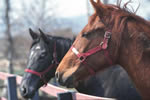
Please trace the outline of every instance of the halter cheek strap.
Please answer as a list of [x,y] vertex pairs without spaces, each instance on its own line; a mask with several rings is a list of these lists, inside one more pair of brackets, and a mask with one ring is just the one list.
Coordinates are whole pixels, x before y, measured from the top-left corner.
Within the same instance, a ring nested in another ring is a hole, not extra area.
[[108,60],[109,64],[112,65],[112,61],[109,56],[109,52],[107,50],[109,40],[111,36],[111,32],[107,31],[106,30],[103,41],[99,44],[101,45],[96,46],[96,47],[91,49],[84,53],[80,53],[73,45],[71,48],[72,52],[79,58],[80,62],[84,64],[87,68],[88,70],[92,75],[96,73],[95,72],[92,68],[93,67],[90,67],[88,63],[86,61],[87,57],[92,55],[102,50],[104,50],[105,53],[103,54],[105,55],[107,60]]
[[46,80],[44,75],[48,72],[55,66],[58,64],[57,58],[56,47],[56,43],[55,41],[54,46],[53,59],[54,59],[52,63],[48,68],[41,72],[39,72],[29,69],[25,69],[25,72],[31,73],[40,77],[40,79],[44,82],[45,86],[46,86],[48,82]]
[[55,64],[51,64],[47,69],[42,72],[37,72],[33,70],[29,69],[25,69],[25,72],[31,73],[40,77],[40,79],[45,83],[43,84],[47,85],[47,82],[44,76],[49,70],[50,72],[50,70],[54,65]]

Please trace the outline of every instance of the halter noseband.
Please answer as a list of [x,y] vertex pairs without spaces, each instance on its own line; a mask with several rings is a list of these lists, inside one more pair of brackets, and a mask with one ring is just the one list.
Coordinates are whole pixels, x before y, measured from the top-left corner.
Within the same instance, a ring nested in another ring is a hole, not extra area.
[[87,57],[92,55],[98,52],[99,51],[104,50],[105,53],[104,54],[106,57],[110,65],[112,65],[112,61],[110,57],[109,56],[109,52],[107,50],[109,39],[111,38],[111,34],[113,34],[109,31],[106,31],[104,35],[104,38],[102,42],[97,46],[96,47],[91,49],[84,53],[81,53],[72,45],[71,49],[74,54],[79,58],[80,62],[84,64],[87,68],[88,70],[92,75],[96,73],[95,72],[89,65],[86,61]]
[[25,72],[31,73],[35,75],[40,77],[40,79],[44,82],[45,86],[46,86],[48,82],[46,81],[44,76],[49,70],[50,72],[50,69],[54,67],[56,65],[58,65],[57,57],[56,48],[56,42],[54,43],[54,47],[53,58],[52,63],[48,68],[41,72],[38,72],[27,68],[26,70],[25,68]]

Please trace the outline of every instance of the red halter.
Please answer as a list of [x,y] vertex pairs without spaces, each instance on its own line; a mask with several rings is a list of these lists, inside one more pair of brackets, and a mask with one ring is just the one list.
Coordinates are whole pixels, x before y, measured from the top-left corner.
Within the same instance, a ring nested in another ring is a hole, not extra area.
[[56,47],[56,41],[54,44],[54,50],[53,55],[54,61],[53,59],[52,63],[48,68],[41,72],[39,72],[29,69],[25,69],[25,72],[31,73],[40,77],[40,79],[44,82],[45,86],[46,86],[48,82],[46,81],[44,76],[47,72],[51,70],[51,68],[52,68],[56,65],[58,64],[57,58]]
[[104,50],[105,53],[104,54],[106,57],[110,65],[112,65],[112,61],[110,57],[109,56],[109,52],[105,49],[107,49],[109,40],[111,36],[111,32],[110,31],[106,31],[104,37],[103,41],[99,44],[101,45],[96,46],[96,47],[91,49],[84,53],[79,53],[79,51],[72,45],[71,49],[74,54],[77,55],[77,56],[84,65],[86,65],[86,66],[88,70],[92,75],[96,73],[95,72],[89,65],[86,61],[87,57],[98,52],[99,51]]

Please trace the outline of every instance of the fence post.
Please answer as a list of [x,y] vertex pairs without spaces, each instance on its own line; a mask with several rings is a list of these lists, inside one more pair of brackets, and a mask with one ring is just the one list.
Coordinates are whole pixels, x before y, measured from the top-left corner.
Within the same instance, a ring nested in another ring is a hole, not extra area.
[[70,92],[66,92],[64,93],[58,93],[57,95],[58,99],[56,100],[73,100],[72,95],[72,93]]
[[7,78],[8,84],[8,100],[18,100],[17,95],[16,87],[17,89],[16,82],[16,77],[15,76],[11,76]]

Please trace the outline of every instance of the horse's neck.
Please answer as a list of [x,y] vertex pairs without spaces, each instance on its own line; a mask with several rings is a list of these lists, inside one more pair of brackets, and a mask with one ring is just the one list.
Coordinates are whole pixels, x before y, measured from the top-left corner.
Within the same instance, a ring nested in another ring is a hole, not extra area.
[[58,61],[60,62],[69,49],[72,44],[72,41],[64,38],[60,38],[62,39],[56,39],[56,52]]
[[[146,32],[144,30],[140,29],[138,30],[142,30],[140,32],[133,30],[137,28],[133,27],[135,28],[130,27],[130,30],[128,26],[128,33],[123,33],[123,38],[121,43],[120,52],[120,58],[119,62],[122,67],[124,67],[124,68],[132,79],[136,86],[139,91],[141,92],[142,96],[148,98],[150,100],[150,95],[149,97],[150,91],[150,56],[144,54],[144,47],[142,42],[142,38],[140,41],[141,36],[146,34],[143,33],[147,33],[149,32],[150,35],[150,28],[149,30],[147,29]],[[139,26],[137,29],[140,28]],[[143,41],[144,43],[144,38]]]

